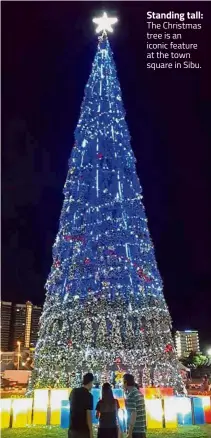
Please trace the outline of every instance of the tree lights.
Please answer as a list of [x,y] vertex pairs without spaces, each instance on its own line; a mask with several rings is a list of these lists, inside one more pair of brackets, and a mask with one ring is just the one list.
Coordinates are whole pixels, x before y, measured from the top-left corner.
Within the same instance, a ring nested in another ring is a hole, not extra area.
[[173,386],[177,392],[183,392],[183,386],[173,345],[169,312],[162,291],[162,283],[155,259],[153,245],[149,234],[145,212],[142,202],[141,187],[136,173],[135,160],[131,146],[120,89],[110,45],[104,31],[110,29],[100,26],[103,31],[86,88],[80,116],[75,133],[75,142],[69,163],[69,169],[64,189],[64,199],[58,232],[53,248],[53,263],[46,285],[47,293],[40,325],[39,339],[36,347],[35,358],[35,371],[33,380],[35,388],[75,386],[80,383],[81,374],[87,371],[93,371],[99,384],[106,378],[113,379],[116,361],[119,357],[122,369],[132,372],[140,383],[153,384],[159,386]]

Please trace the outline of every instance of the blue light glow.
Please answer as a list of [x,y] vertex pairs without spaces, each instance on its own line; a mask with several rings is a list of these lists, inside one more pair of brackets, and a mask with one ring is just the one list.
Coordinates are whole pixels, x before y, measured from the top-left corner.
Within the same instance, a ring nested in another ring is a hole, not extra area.
[[142,201],[142,191],[136,171],[134,155],[131,148],[129,131],[127,127],[119,82],[117,78],[115,64],[108,39],[104,36],[100,38],[91,73],[86,87],[79,120],[75,132],[75,142],[69,162],[69,169],[64,188],[64,201],[61,214],[58,233],[53,248],[53,263],[46,285],[47,294],[40,326],[40,332],[35,357],[36,387],[76,386],[80,384],[81,374],[91,369],[99,382],[115,379],[116,358],[119,358],[124,370],[133,372],[137,381],[143,385],[172,386],[178,391],[182,392],[183,388],[171,333],[171,320],[163,294],[163,287],[161,277],[157,267],[153,245],[149,233],[145,211]]

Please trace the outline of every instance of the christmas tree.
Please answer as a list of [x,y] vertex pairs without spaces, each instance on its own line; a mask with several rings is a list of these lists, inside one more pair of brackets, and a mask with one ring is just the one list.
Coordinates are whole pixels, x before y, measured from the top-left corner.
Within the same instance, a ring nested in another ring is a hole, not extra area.
[[171,333],[171,320],[162,290],[162,282],[156,263],[154,251],[147,224],[147,220],[142,200],[142,190],[136,173],[135,158],[131,148],[129,131],[125,119],[125,113],[114,61],[106,30],[111,30],[112,21],[104,14],[104,21],[94,20],[99,24],[98,30],[102,31],[92,69],[86,88],[78,124],[75,133],[75,143],[70,157],[68,174],[64,188],[64,199],[58,232],[53,248],[53,265],[46,284],[47,292],[42,316],[40,322],[40,332],[35,354],[35,387],[64,387],[78,385],[83,372],[92,371],[99,383],[113,376],[116,362],[119,371],[126,370],[134,374],[137,382],[145,381],[149,383],[153,370],[159,370],[159,378],[154,378],[159,386],[171,386],[178,392],[183,392],[183,385],[179,370]]

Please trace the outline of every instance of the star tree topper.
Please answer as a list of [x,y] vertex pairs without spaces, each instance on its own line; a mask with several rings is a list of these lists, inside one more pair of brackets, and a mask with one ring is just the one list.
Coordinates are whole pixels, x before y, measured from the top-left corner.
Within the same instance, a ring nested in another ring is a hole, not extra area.
[[93,18],[93,21],[96,25],[97,23],[96,33],[101,33],[99,32],[106,33],[107,31],[109,32],[113,32],[112,24],[113,26],[118,20],[117,18],[113,18],[109,17],[108,16],[106,12],[104,12],[102,16],[102,17],[97,18]]

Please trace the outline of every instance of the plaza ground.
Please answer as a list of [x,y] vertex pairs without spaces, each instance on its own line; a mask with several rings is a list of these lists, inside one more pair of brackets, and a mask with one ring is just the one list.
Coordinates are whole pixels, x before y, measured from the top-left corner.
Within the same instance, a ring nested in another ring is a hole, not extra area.
[[[2,430],[1,437],[4,438],[67,438],[67,430],[64,430],[58,427],[39,427],[34,426],[22,429],[10,429]],[[211,438],[211,425],[207,425],[203,426],[180,427],[176,429],[172,430],[164,430],[166,429],[149,431],[147,434],[147,438],[201,438]]]

